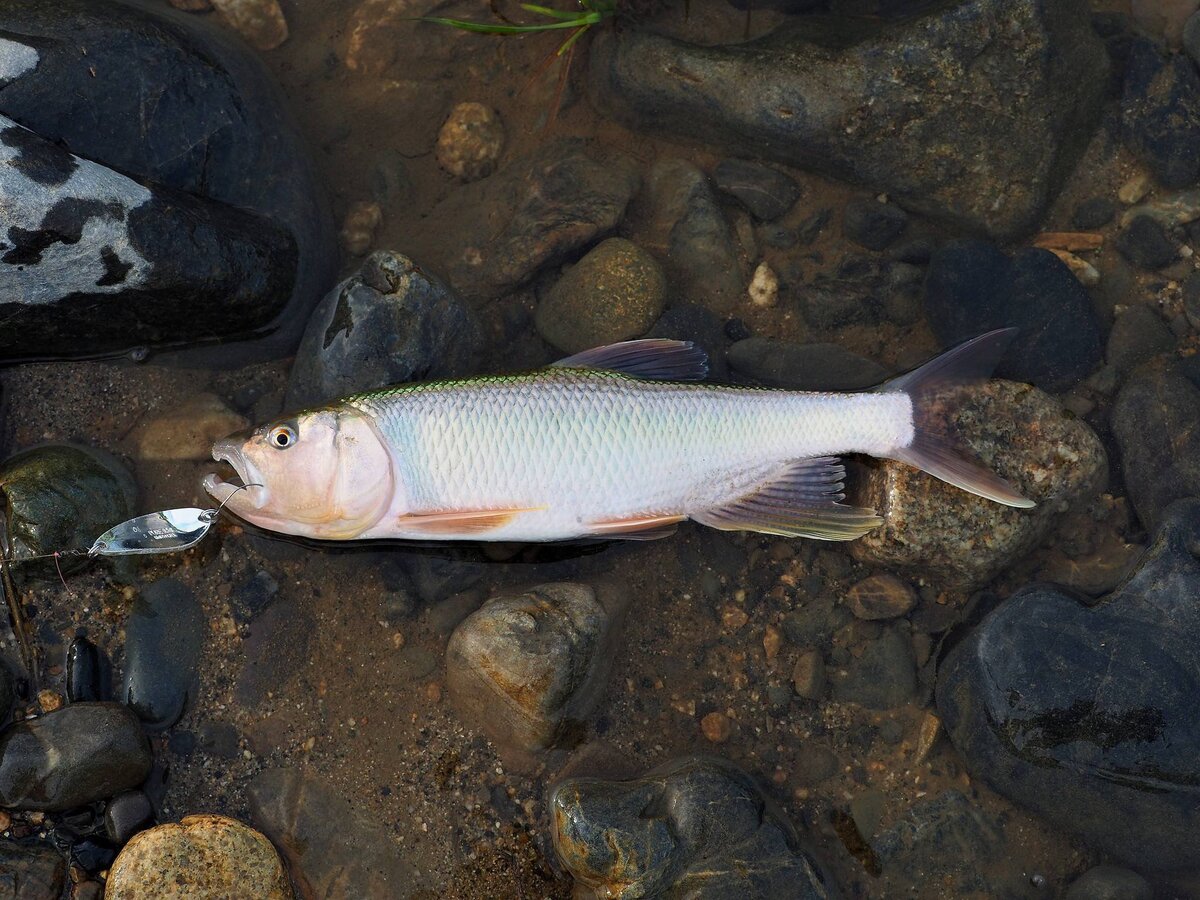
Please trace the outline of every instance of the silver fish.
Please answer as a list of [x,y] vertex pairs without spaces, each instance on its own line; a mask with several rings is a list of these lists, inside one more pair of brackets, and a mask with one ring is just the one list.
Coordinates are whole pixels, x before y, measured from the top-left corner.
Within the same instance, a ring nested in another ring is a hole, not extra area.
[[854,453],[901,460],[965,490],[1010,506],[1033,507],[1005,481],[951,447],[933,401],[964,381],[989,374],[1015,332],[1009,328],[980,336],[915,370],[867,391],[851,393],[803,392],[701,383],[708,369],[705,354],[688,342],[643,339],[587,351],[531,373],[401,385],[358,394],[215,443],[212,456],[233,466],[248,490],[207,475],[204,488],[244,520],[272,531],[334,540],[381,539],[544,541],[595,537],[644,539],[663,536],[686,518],[719,529],[836,540],[853,540],[881,523],[873,510],[843,504],[844,467],[838,457]]

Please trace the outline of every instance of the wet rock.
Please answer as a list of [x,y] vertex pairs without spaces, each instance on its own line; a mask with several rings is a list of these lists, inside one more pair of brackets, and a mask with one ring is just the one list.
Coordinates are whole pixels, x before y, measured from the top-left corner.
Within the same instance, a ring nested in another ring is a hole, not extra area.
[[1130,10],[1133,22],[1139,30],[1151,37],[1163,40],[1172,47],[1178,48],[1188,18],[1200,5],[1196,0],[1130,0]]
[[793,671],[792,679],[795,692],[798,696],[810,700],[818,701],[823,699],[827,685],[827,679],[826,668],[823,656],[819,650],[808,649],[801,652],[796,661]]
[[649,338],[666,338],[676,340],[689,340],[706,352],[709,362],[709,375],[712,380],[725,380],[728,374],[725,349],[727,344],[723,321],[709,310],[695,304],[683,303],[667,309],[645,336]]
[[286,20],[277,0],[210,0],[213,6],[227,23],[256,49],[265,51],[275,49],[286,41],[289,33]]
[[1010,258],[990,242],[956,240],[933,254],[927,276],[924,304],[930,326],[940,342],[947,347],[997,327],[1018,327],[1019,333],[997,368],[997,376],[1032,382],[1045,390],[1062,391],[1083,378],[1101,361],[1103,344],[1101,327],[1088,291],[1054,254],[1038,248],[1026,248]]
[[619,782],[587,778],[568,779],[554,787],[551,797],[552,835],[557,856],[581,889],[589,889],[599,896],[722,898],[826,898],[836,893],[787,820],[743,771],[717,757],[687,757],[670,762],[633,781]]
[[1140,519],[1149,529],[1156,526],[1165,507],[1176,499],[1200,494],[1200,436],[1194,426],[1200,415],[1200,366],[1192,359],[1161,358],[1146,364],[1135,371],[1117,395],[1110,420],[1121,458],[1121,468],[1128,493]]
[[1161,222],[1149,215],[1137,215],[1117,236],[1115,245],[1119,252],[1130,262],[1140,268],[1152,270],[1163,268],[1176,260],[1179,256],[1179,246]]
[[780,170],[749,160],[727,159],[718,164],[713,173],[713,182],[720,191],[739,200],[760,221],[774,221],[788,212],[799,198],[802,190],[793,178]]
[[69,702],[85,701],[86,702],[112,700],[112,678],[111,665],[106,655],[93,643],[85,637],[80,636],[73,639],[67,650],[66,663],[66,695]]
[[309,664],[309,642],[314,626],[310,615],[302,609],[290,597],[280,597],[251,623],[249,635],[242,644],[245,660],[235,686],[236,702],[250,706],[261,702],[266,696]]
[[494,171],[504,144],[505,136],[503,125],[497,113],[486,105],[476,102],[466,102],[455,105],[439,132],[436,147],[436,157],[439,165],[446,171],[465,182],[474,181],[486,177]]
[[1101,228],[1109,223],[1116,214],[1117,206],[1115,202],[1106,197],[1092,197],[1083,201],[1075,208],[1072,218],[1072,225],[1076,228],[1087,231]]
[[700,721],[700,730],[704,737],[711,743],[723,743],[729,740],[733,731],[733,722],[724,714],[716,711],[706,714]]
[[373,246],[378,231],[383,221],[383,213],[380,204],[375,201],[357,201],[350,206],[344,218],[340,236],[342,245],[350,256],[362,256]]
[[833,344],[799,344],[767,338],[751,337],[734,343],[728,350],[728,361],[734,371],[770,386],[802,390],[853,391],[877,385],[888,378],[888,370],[873,361]]
[[470,373],[480,341],[479,327],[473,312],[456,294],[401,253],[382,251],[370,255],[357,273],[341,283],[318,305],[306,330],[291,373],[286,399],[288,408],[298,408],[345,396],[355,392],[398,383]]
[[0,844],[0,896],[14,900],[58,900],[62,895],[67,879],[67,863],[57,851],[44,844],[32,844],[24,845],[4,840]]
[[650,254],[624,238],[609,238],[598,245],[563,275],[540,302],[535,318],[537,329],[544,339],[568,354],[641,336],[652,326],[662,313],[666,289],[666,282],[661,268]]
[[1177,188],[1192,184],[1200,174],[1200,77],[1193,62],[1182,54],[1167,55],[1152,42],[1139,38],[1133,40],[1126,69],[1122,103],[1125,142],[1131,152],[1147,165],[1155,177],[1164,187]]
[[581,140],[567,139],[544,143],[532,153],[512,161],[493,176],[453,192],[433,210],[428,221],[429,232],[439,239],[428,251],[436,269],[448,277],[452,286],[468,299],[491,299],[523,284],[544,267],[559,264],[616,228],[640,180],[632,161],[622,153],[605,154]]
[[811,647],[826,648],[833,634],[853,619],[852,614],[842,605],[836,604],[832,598],[827,596],[819,596],[810,599],[799,608],[785,615],[781,624],[787,639],[797,646],[805,648]]
[[[592,96],[601,110],[642,128],[698,139],[747,156],[772,159],[885,191],[903,206],[1003,238],[1033,229],[1042,208],[1087,142],[1105,91],[1107,61],[1101,44],[1089,28],[1086,4],[1072,2],[1049,7],[1035,0],[973,0],[948,6],[937,4],[901,21],[854,19],[833,23],[822,17],[801,17],[758,40],[714,46],[691,45],[634,29],[599,36],[592,47],[589,77]],[[944,91],[945,78],[954,80],[955,91]]]
[[775,306],[778,300],[780,284],[778,276],[766,262],[761,262],[755,269],[750,283],[747,290],[752,305],[765,308]]
[[1104,448],[1090,428],[1041,391],[1011,382],[992,381],[983,386],[965,390],[954,404],[953,420],[965,447],[972,449],[984,465],[1002,476],[1038,505],[1032,509],[1013,509],[968,493],[900,463],[885,461],[871,468],[854,502],[875,508],[885,523],[852,544],[851,551],[858,560],[893,570],[904,569],[942,587],[972,588],[983,584],[1039,543],[1048,532],[1057,517],[1074,503],[1103,489],[1109,468]]
[[9,722],[13,705],[17,698],[17,676],[13,673],[17,672],[17,665],[5,655],[0,655],[0,722]]
[[[263,336],[251,346],[219,348],[220,361],[292,352],[309,310],[334,277],[336,262],[331,225],[304,144],[287,113],[281,94],[257,57],[218,24],[168,9],[165,4],[132,5],[104,0],[17,0],[0,10],[0,31],[35,48],[38,64],[4,86],[0,113],[84,159],[152,186],[168,206],[145,205],[115,218],[113,209],[82,221],[91,228],[127,231],[134,249],[149,241],[158,263],[146,286],[158,285],[162,296],[130,289],[139,270],[127,247],[113,243],[115,257],[136,265],[123,274],[125,288],[94,282],[115,279],[121,266],[102,267],[85,297],[58,290],[46,264],[71,246],[54,244],[40,265],[27,265],[21,279],[8,275],[9,303],[0,305],[0,315],[13,322],[12,292],[27,282],[40,298],[57,297],[55,304],[39,303],[41,326],[16,328],[22,342],[2,355],[93,355],[158,341],[174,344],[250,333]],[[233,235],[248,232],[270,251],[265,263],[215,253]],[[171,72],[170,90],[129,90],[157,72]],[[77,35],[88,34],[87,65],[80,65]],[[73,265],[60,274],[79,279],[94,268]],[[170,245],[164,223],[172,221],[179,244]],[[182,358],[203,360],[205,352],[197,349]]]
[[846,603],[856,617],[866,620],[887,619],[897,618],[906,615],[917,605],[917,594],[910,584],[893,575],[887,574],[876,574],[854,584],[846,594]]
[[604,689],[613,646],[629,597],[618,586],[553,583],[535,587],[521,595],[493,598],[456,628],[446,649],[446,680],[451,702],[465,722],[484,731],[496,744],[522,752],[541,751],[566,737],[574,724],[589,715]]
[[151,765],[151,751],[136,716],[125,706],[113,703],[75,703],[36,719],[21,721],[0,733],[0,806],[19,809],[55,811],[78,806],[111,796],[140,784],[149,772]]
[[1158,314],[1147,305],[1132,306],[1117,317],[1109,336],[1106,353],[1107,362],[1121,373],[1127,373],[1137,366],[1153,357],[1171,350],[1175,344],[1174,336]]
[[1113,865],[1099,865],[1090,869],[1074,881],[1066,891],[1065,900],[1153,900],[1154,892],[1150,883],[1136,872]]
[[111,800],[105,809],[104,820],[105,833],[114,844],[121,846],[153,819],[154,814],[148,797],[142,791],[129,791],[119,795]]
[[187,399],[182,405],[164,412],[139,424],[132,436],[140,459],[153,461],[176,460],[210,460],[213,442],[250,426],[247,419],[229,408],[225,402],[214,394],[201,392]]
[[340,898],[405,897],[416,891],[416,879],[385,827],[366,811],[353,806],[338,789],[296,769],[269,769],[253,777],[247,788],[253,822],[282,850],[302,897]]
[[214,814],[188,815],[179,822],[159,825],[135,835],[123,849],[110,870],[104,896],[110,900],[214,900],[236,896],[260,898],[264,900],[291,900],[293,894],[279,856],[269,840],[258,832],[237,820]]
[[271,574],[264,570],[260,570],[247,577],[240,578],[230,593],[230,605],[235,621],[243,624],[251,622],[271,604],[279,593],[279,584]]
[[637,202],[634,216],[640,244],[655,253],[662,262],[674,292],[721,315],[727,314],[742,297],[744,286],[733,235],[705,175],[691,163],[676,157],[658,161],[648,173],[643,191]]
[[1015,802],[1111,854],[1145,869],[1196,869],[1189,849],[1198,838],[1193,801],[1200,741],[1193,704],[1200,678],[1200,652],[1194,639],[1200,620],[1194,598],[1200,586],[1200,500],[1187,500],[1171,505],[1137,572],[1114,593],[1090,607],[1054,585],[1034,584],[1013,594],[952,650],[939,671],[936,702],[950,737],[972,773]]
[[1189,57],[1195,62],[1200,63],[1200,12],[1191,14],[1186,23],[1182,35],[1183,46]]
[[180,581],[168,578],[153,583],[142,590],[133,605],[126,623],[126,655],[124,676],[120,696],[149,728],[156,730],[170,727],[182,716],[190,695],[194,692],[198,660],[207,629],[204,614],[192,590]]
[[895,625],[884,629],[879,638],[866,640],[860,647],[860,655],[851,658],[845,667],[837,669],[831,674],[832,694],[835,701],[842,703],[854,703],[873,709],[889,709],[905,705],[913,699],[916,688],[916,677],[912,641],[905,629]]
[[[133,477],[108,453],[73,445],[52,444],[29,449],[13,456],[0,465],[0,490],[11,557],[15,559],[56,551],[89,548],[97,536],[116,524],[132,516],[137,494]],[[45,575],[55,572],[54,560],[21,566],[25,573],[34,567]],[[59,562],[64,568],[79,567],[77,562],[67,558]]]
[[480,608],[485,598],[481,591],[470,590],[450,596],[430,606],[426,619],[427,625],[435,633],[448,638],[463,620]]
[[861,198],[851,201],[846,207],[843,219],[843,233],[847,239],[870,250],[881,251],[892,245],[904,231],[908,222],[908,216],[901,208],[891,203],[882,203],[874,199]]

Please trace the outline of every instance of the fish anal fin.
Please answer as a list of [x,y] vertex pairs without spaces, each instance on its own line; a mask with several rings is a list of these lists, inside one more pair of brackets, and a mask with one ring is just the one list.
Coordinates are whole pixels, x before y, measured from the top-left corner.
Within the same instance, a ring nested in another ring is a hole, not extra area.
[[704,379],[708,373],[708,358],[704,351],[691,342],[662,339],[643,339],[612,344],[587,350],[553,363],[553,367],[609,370],[640,378],[656,380],[698,381]]
[[842,504],[845,468],[835,456],[790,461],[749,492],[722,506],[693,513],[690,517],[699,523],[721,530],[744,530],[789,537],[804,537],[828,540],[854,540],[883,523],[874,510]]
[[668,515],[648,514],[646,515],[615,519],[598,520],[588,523],[589,536],[608,539],[621,539],[647,541],[665,538],[674,533],[679,522],[683,521],[686,517],[682,515]]
[[485,509],[481,510],[456,510],[406,514],[397,518],[397,525],[404,529],[431,535],[449,535],[483,533],[499,528],[510,523],[520,514],[535,511],[534,509]]

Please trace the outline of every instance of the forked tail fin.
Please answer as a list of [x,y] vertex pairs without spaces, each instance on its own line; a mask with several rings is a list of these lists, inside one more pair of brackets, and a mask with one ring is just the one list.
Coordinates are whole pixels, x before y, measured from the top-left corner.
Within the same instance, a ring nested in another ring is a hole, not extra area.
[[880,385],[877,392],[906,392],[912,401],[914,436],[909,446],[897,449],[889,455],[964,490],[1009,506],[1027,508],[1035,506],[1035,502],[1021,496],[1007,481],[984,467],[970,450],[962,447],[949,433],[945,404],[936,402],[954,389],[989,376],[1016,334],[1015,327],[989,332],[967,341],[912,371]]

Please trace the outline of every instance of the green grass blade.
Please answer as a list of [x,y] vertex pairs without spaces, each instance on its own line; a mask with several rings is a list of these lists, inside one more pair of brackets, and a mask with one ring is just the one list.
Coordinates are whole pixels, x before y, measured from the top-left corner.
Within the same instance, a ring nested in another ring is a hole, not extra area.
[[548,17],[566,21],[575,21],[581,18],[584,14],[578,11],[562,11],[530,3],[521,3],[520,7],[526,11]]
[[449,18],[435,17],[419,17],[419,21],[427,22],[457,28],[461,30],[478,33],[504,35],[534,33],[560,29],[580,27],[581,20],[530,25],[509,25],[473,22]]

